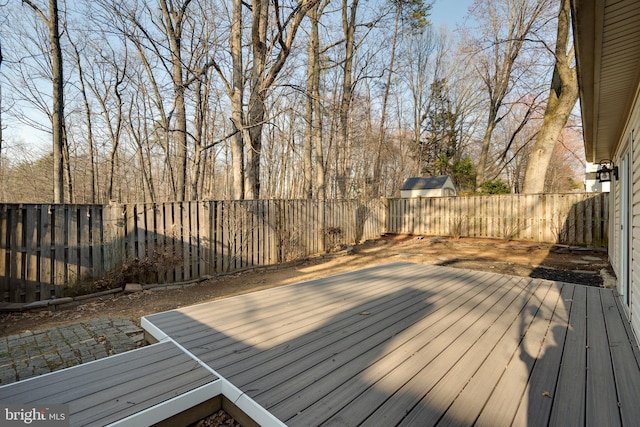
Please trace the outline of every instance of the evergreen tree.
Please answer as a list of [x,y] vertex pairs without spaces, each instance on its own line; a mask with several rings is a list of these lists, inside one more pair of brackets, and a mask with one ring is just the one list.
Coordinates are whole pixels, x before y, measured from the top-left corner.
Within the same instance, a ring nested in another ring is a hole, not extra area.
[[431,92],[430,107],[427,113],[425,127],[423,131],[424,137],[417,143],[417,156],[421,165],[421,173],[425,175],[453,175],[453,164],[460,158],[459,147],[460,143],[458,122],[459,114],[454,111],[448,93],[447,79],[436,79],[431,85]]

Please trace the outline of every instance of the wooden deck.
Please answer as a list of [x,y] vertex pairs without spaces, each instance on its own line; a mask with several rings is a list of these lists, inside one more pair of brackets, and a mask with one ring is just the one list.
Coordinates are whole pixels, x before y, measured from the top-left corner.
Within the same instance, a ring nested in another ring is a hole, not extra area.
[[[216,388],[217,377],[172,342],[167,341],[59,371],[0,387],[0,402],[25,405],[32,404],[67,404],[69,409],[69,425],[74,426],[104,426],[142,413],[142,420],[134,419],[124,425],[148,425],[167,417],[161,413],[145,414],[145,412],[165,402],[172,401],[173,412],[181,412],[185,404],[174,399],[192,393],[198,393],[204,388],[212,386]],[[188,399],[186,405],[203,402],[204,398],[200,400]],[[206,396],[215,396],[219,391],[207,392]]]
[[395,263],[157,314],[143,318],[143,326],[159,339],[170,337],[289,426],[341,425],[476,426],[637,426],[640,419],[640,369],[638,348],[611,290],[526,278],[408,263]]

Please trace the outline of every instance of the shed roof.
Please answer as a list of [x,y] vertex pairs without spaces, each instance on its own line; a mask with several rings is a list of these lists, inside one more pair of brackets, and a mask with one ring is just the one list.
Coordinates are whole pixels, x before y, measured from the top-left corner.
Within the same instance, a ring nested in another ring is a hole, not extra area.
[[439,189],[444,187],[446,183],[450,178],[448,175],[441,175],[443,176],[420,177],[413,177],[406,179],[400,190],[434,189]]

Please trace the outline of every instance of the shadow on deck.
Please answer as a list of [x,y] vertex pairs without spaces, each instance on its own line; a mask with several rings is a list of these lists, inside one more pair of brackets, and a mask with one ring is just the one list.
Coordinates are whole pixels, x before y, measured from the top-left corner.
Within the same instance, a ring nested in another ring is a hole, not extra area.
[[[151,315],[142,319],[143,328],[162,345],[181,350],[184,361],[163,362],[164,370],[149,367],[146,380],[180,378],[186,373],[172,375],[187,365],[204,384],[221,383],[220,392],[261,424],[300,426],[324,425],[491,426],[637,425],[640,414],[640,369],[637,345],[623,317],[615,294],[611,290],[537,279],[409,263],[394,263]],[[75,413],[91,413],[87,390],[115,398],[127,371],[138,376],[135,369],[126,369],[109,358],[76,368],[110,379],[101,388],[67,370],[0,388],[0,403],[23,403],[28,395],[31,402],[70,404],[72,425],[84,425]],[[167,407],[168,396],[145,409]],[[137,423],[151,419],[138,416]]]

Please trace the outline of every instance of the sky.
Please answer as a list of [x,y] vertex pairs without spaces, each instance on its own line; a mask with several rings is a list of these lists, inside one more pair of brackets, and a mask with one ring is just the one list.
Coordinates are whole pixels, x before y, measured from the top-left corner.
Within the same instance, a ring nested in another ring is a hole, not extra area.
[[436,0],[432,7],[430,20],[435,27],[438,27],[445,24],[450,30],[455,30],[456,24],[462,24],[467,13],[468,8],[473,2],[473,0]]

